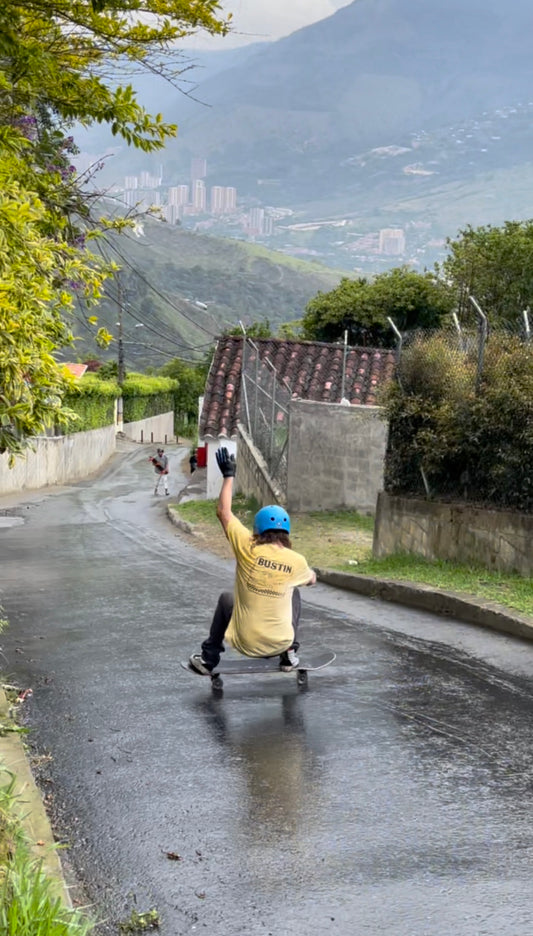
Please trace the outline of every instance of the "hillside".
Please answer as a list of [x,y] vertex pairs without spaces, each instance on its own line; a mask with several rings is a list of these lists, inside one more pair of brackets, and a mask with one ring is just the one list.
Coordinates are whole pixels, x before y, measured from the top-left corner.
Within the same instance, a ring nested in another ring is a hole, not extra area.
[[[530,53],[533,12],[530,0],[511,0],[503,6],[498,0],[375,0],[357,0],[334,15],[259,50],[245,62],[200,85],[201,98],[209,102],[210,109],[182,107],[169,115],[180,121],[180,137],[175,153],[203,152],[218,173],[241,169],[240,183],[255,177],[280,178],[283,188],[290,184],[303,195],[326,157],[329,162],[372,147],[391,144],[410,132],[438,127],[519,100],[529,100],[533,94],[533,63]],[[303,166],[312,176],[303,178]]]
[[[274,327],[302,316],[307,303],[319,290],[328,291],[339,283],[340,273],[249,244],[192,233],[150,218],[145,222],[142,236],[124,235],[114,241],[115,249],[114,258],[123,270],[120,275],[124,310],[124,337],[126,361],[137,366],[162,365],[171,357],[178,356],[193,360],[200,358],[224,328],[236,326],[241,319],[246,325],[267,318]],[[103,301],[98,310],[99,319],[115,336],[117,317],[116,286],[112,283],[109,288],[110,298]],[[77,354],[81,355],[97,353],[85,327],[78,330]],[[105,356],[111,359],[117,355],[115,342]]]

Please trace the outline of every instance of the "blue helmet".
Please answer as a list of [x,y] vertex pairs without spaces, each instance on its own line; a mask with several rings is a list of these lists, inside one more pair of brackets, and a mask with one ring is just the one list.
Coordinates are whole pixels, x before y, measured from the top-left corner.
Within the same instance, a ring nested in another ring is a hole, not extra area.
[[286,511],[281,507],[277,505],[270,505],[264,507],[258,511],[254,519],[253,533],[259,535],[269,530],[281,530],[290,533],[290,519]]

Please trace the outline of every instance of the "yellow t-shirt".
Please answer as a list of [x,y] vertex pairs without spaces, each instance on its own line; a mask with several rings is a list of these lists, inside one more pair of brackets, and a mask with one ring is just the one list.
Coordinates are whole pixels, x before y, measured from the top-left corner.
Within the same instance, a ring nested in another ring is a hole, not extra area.
[[276,655],[289,647],[295,638],[292,623],[292,596],[294,587],[305,584],[312,578],[312,572],[303,556],[295,551],[272,544],[253,546],[251,534],[236,517],[232,517],[227,528],[227,535],[237,562],[233,613],[225,636],[235,649],[247,656],[258,657]]

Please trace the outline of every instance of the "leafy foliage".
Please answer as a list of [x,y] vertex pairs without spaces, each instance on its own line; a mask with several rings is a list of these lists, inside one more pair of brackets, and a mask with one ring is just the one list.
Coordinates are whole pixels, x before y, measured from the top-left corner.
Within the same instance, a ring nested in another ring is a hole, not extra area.
[[89,920],[78,911],[68,909],[55,894],[53,882],[44,873],[41,860],[32,858],[28,842],[17,817],[20,812],[19,798],[15,794],[15,778],[8,775],[8,781],[4,777],[0,790],[0,932],[5,936],[85,936],[94,929]]
[[123,405],[123,417],[125,422],[133,422],[175,410],[174,395],[178,388],[178,382],[168,377],[156,377],[130,373],[122,385]]
[[208,362],[196,365],[190,365],[176,357],[166,364],[161,370],[162,375],[177,381],[178,385],[174,395],[175,415],[175,430],[177,435],[186,433],[190,434],[191,427],[195,430],[198,419],[198,404],[199,398],[204,392],[208,369]]
[[[157,115],[151,118],[137,102],[131,85],[117,86],[116,77],[121,68],[136,65],[168,75],[163,58],[171,43],[201,27],[213,33],[225,33],[228,24],[217,16],[220,7],[216,0],[95,0],[90,4],[71,0],[24,0],[3,0],[0,13],[0,452],[9,452],[11,462],[23,449],[26,439],[41,432],[48,425],[68,421],[70,415],[61,411],[61,400],[70,383],[53,353],[72,342],[70,316],[78,304],[83,310],[99,301],[104,280],[116,269],[89,248],[92,240],[111,223],[91,217],[91,200],[71,163],[76,144],[67,131],[71,121],[107,123],[115,134],[145,151],[158,150],[176,129]],[[98,343],[105,345],[112,336],[89,316]],[[127,222],[123,220],[110,225],[120,230]]]
[[522,221],[508,221],[502,227],[484,226],[475,229],[470,226],[460,232],[457,239],[448,241],[449,255],[441,266],[440,272],[454,290],[458,311],[462,319],[467,321],[475,318],[469,296],[473,295],[492,324],[499,325],[519,322],[524,309],[533,305],[533,220]]
[[343,278],[339,286],[328,293],[320,293],[308,303],[302,323],[303,338],[324,341],[339,341],[347,330],[349,343],[366,346],[393,347],[396,340],[387,317],[391,318],[401,332],[421,328],[437,328],[453,307],[453,298],[448,288],[431,273],[421,274],[402,267],[378,275],[372,281],[363,277],[355,280]]
[[394,493],[425,493],[424,475],[433,496],[459,498],[532,512],[533,505],[533,346],[499,331],[493,335],[486,348],[482,383],[476,393],[477,350],[461,352],[452,347],[448,335],[441,334],[418,340],[403,353],[400,383],[393,384],[386,392],[383,402],[390,422],[389,444],[386,463],[386,489]]
[[110,380],[105,380],[93,374],[87,374],[65,395],[62,412],[69,411],[71,415],[67,427],[69,433],[85,431],[106,427],[113,424],[115,416],[115,402],[120,393],[120,390],[117,383]]

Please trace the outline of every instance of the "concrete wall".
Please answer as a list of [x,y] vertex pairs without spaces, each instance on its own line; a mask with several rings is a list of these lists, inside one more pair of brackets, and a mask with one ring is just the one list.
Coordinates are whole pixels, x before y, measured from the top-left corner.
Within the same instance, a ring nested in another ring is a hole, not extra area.
[[174,412],[171,411],[138,421],[128,423],[124,423],[123,428],[124,435],[128,438],[134,441],[141,442],[141,432],[142,434],[142,441],[146,443],[163,443],[170,442],[175,438],[174,433]]
[[255,497],[259,504],[263,506],[274,503],[284,503],[284,496],[269,476],[265,460],[243,427],[240,425],[237,463],[236,486],[237,491],[243,493],[248,497]]
[[388,425],[381,417],[380,407],[321,403],[293,400],[290,404],[290,426],[288,456],[287,509],[291,511],[330,510],[340,508],[352,508],[364,513],[374,514],[378,492],[383,488],[384,459],[387,441]]
[[533,516],[523,514],[427,501],[421,498],[406,498],[383,493],[379,494],[374,535],[374,556],[384,556],[399,552],[414,553],[429,559],[442,559],[485,566],[489,569],[516,572],[528,577],[533,576]]
[[49,485],[62,484],[83,479],[102,467],[115,451],[115,426],[110,426],[100,429],[61,436],[34,439],[34,451],[28,449],[25,457],[17,458],[14,468],[8,468],[8,458],[6,454],[0,456],[0,494],[14,493],[26,489],[38,489]]
[[205,445],[207,450],[206,475],[206,499],[217,499],[219,494],[222,482],[222,477],[216,461],[216,452],[219,447],[224,446],[228,449],[229,454],[237,454],[237,441],[223,438],[219,439],[214,439],[209,437],[199,442],[199,445]]

